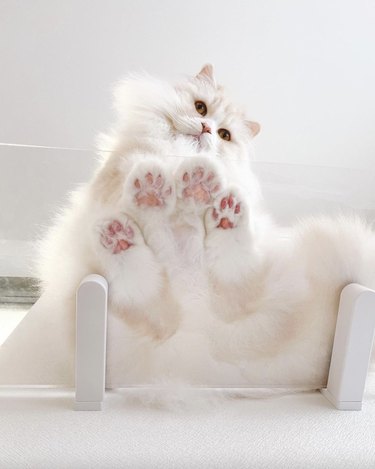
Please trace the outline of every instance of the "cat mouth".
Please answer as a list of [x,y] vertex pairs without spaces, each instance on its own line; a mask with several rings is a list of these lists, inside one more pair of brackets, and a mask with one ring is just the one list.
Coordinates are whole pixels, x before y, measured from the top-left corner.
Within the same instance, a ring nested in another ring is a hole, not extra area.
[[185,134],[189,137],[193,139],[193,141],[194,141],[198,143],[200,143],[200,135],[189,134]]
[[[196,133],[189,133],[188,129],[184,132],[175,125],[173,120],[170,118],[171,129],[172,127],[172,133],[176,139],[177,138],[182,137],[187,139],[190,143],[192,143],[198,150],[211,148],[213,144],[211,133],[210,135],[208,132],[203,133],[198,131]],[[189,129],[191,131],[195,132],[195,130]]]
[[185,134],[192,139],[194,143],[199,147],[197,148],[206,148],[210,146],[210,141],[209,143],[210,137],[207,136],[207,134],[199,133],[201,134]]

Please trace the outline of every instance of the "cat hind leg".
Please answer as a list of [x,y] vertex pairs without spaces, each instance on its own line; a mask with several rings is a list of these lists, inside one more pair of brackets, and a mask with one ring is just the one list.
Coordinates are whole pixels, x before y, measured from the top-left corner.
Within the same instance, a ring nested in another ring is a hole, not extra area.
[[153,340],[162,341],[173,335],[178,326],[179,320],[178,306],[169,290],[165,271],[152,250],[146,243],[139,227],[131,217],[123,212],[98,222],[94,231],[94,247],[100,266],[99,271],[109,282],[109,303],[112,311],[126,322],[138,335],[147,336]]
[[135,231],[132,224],[128,218],[123,218],[122,222],[117,219],[119,217],[112,219],[103,221],[97,226],[100,242],[102,246],[113,254],[118,254],[128,249],[134,245],[135,239]]
[[141,305],[157,295],[161,288],[161,268],[152,251],[146,244],[140,229],[133,219],[124,213],[98,221],[93,231],[93,248],[99,262],[101,272],[110,283],[112,299],[117,303],[124,305]]

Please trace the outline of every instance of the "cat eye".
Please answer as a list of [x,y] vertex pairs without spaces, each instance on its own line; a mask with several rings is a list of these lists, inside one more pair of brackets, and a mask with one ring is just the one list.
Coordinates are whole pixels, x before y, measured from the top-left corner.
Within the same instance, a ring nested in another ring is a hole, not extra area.
[[224,140],[229,141],[231,140],[231,136],[230,132],[226,129],[220,128],[218,131],[219,136]]
[[196,101],[195,103],[195,107],[197,111],[200,115],[205,116],[207,113],[207,108],[206,104],[202,101]]

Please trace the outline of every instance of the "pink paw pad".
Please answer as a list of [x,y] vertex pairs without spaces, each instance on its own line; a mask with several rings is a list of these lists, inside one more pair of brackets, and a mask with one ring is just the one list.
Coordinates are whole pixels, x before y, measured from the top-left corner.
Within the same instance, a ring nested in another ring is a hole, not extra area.
[[212,214],[213,219],[217,222],[216,228],[227,229],[231,229],[236,227],[238,220],[241,215],[241,204],[233,194],[229,194],[227,197],[223,197],[218,205],[218,207],[213,209]]
[[203,167],[197,167],[191,172],[185,172],[182,178],[183,182],[186,187],[183,189],[182,194],[184,198],[193,198],[197,202],[205,204],[209,203],[214,195],[220,190],[220,184],[217,180],[213,171],[205,171]]
[[115,220],[105,226],[101,233],[100,237],[100,241],[103,246],[108,249],[112,251],[113,254],[117,254],[128,249],[133,245],[132,241],[134,236],[134,231],[132,227],[128,225],[124,226],[117,220]]
[[135,179],[134,184],[136,191],[134,198],[138,206],[153,207],[162,207],[166,204],[166,200],[172,193],[172,187],[166,184],[165,178],[161,174],[153,175],[150,171],[141,179],[139,178]]

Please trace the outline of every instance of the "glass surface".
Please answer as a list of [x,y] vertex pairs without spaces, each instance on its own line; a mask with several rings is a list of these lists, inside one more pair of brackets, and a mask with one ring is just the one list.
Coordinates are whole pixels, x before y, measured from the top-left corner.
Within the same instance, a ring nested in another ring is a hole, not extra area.
[[[32,268],[37,240],[44,236],[60,207],[65,205],[68,193],[81,184],[90,180],[96,165],[96,156],[93,150],[84,151],[74,150],[10,147],[0,147],[0,201],[1,207],[0,230],[0,345],[4,343],[8,337],[26,315],[32,305],[39,297]],[[310,165],[282,164],[258,161],[253,163],[253,168],[261,183],[266,206],[279,224],[289,225],[304,216],[322,214],[358,214],[372,223],[375,219],[375,192],[373,188],[375,175],[373,171],[350,168],[327,167]]]

